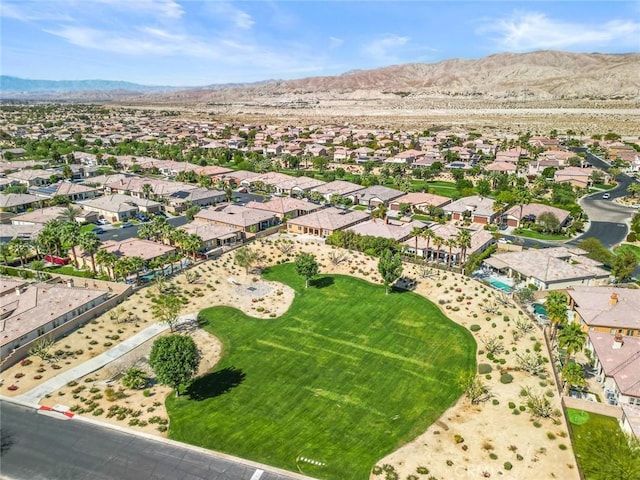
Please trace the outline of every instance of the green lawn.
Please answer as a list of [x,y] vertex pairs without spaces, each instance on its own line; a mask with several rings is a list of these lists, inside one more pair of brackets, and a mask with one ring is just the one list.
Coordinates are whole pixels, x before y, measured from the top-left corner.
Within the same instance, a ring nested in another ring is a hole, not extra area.
[[89,223],[91,224],[82,225],[80,228],[80,233],[83,233],[93,231],[97,226],[93,224]]
[[558,234],[546,234],[530,230],[522,230],[513,234],[522,237],[537,239],[544,240],[566,240],[570,238],[569,236]]
[[613,250],[618,255],[626,251],[631,251],[636,257],[639,262],[640,262],[640,247],[633,245],[627,244],[623,244]]
[[70,265],[49,267],[45,269],[45,271],[54,274],[58,274],[74,276],[86,278],[93,278],[94,276],[92,270],[81,270],[75,269],[74,265],[68,264]]
[[[187,393],[179,398],[172,395],[167,399],[171,438],[321,478],[336,479],[365,479],[376,461],[422,432],[463,393],[456,382],[461,372],[475,372],[475,341],[467,330],[447,319],[434,304],[411,292],[385,294],[383,287],[347,276],[319,276],[307,290],[291,263],[268,269],[264,277],[291,285],[296,291],[295,301],[286,314],[276,319],[253,319],[232,308],[216,307],[201,311],[201,319],[207,322],[205,328],[223,341],[225,354],[215,370],[194,382]],[[304,457],[326,463],[320,467],[296,459]]]

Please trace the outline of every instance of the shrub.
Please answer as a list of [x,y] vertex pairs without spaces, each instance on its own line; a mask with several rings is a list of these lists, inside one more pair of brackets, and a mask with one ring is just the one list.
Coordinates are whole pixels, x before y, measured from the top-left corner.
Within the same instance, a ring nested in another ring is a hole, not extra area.
[[631,232],[627,235],[626,240],[626,241],[632,243],[636,241],[637,240],[637,236],[635,232]]
[[103,414],[104,413],[104,409],[100,408],[97,409],[92,412],[93,417],[94,416],[99,416]]
[[17,372],[14,376],[14,378],[18,379],[24,377],[25,374],[21,372]]
[[492,370],[492,366],[488,364],[482,363],[478,365],[478,373],[481,374],[486,374],[491,372]]
[[426,467],[422,466],[418,466],[416,470],[416,471],[418,474],[422,474],[426,475],[429,474],[429,469]]
[[149,389],[145,389],[144,391],[143,389],[143,396],[145,397],[149,397],[151,395],[151,391]]
[[377,465],[373,467],[372,472],[375,475],[380,475],[382,472],[383,471],[381,467]]
[[464,442],[464,438],[461,435],[457,434],[455,435],[454,436],[454,440],[456,444],[462,443]]
[[518,454],[517,453],[516,458],[518,461],[522,461],[524,458],[521,454]]
[[503,373],[500,378],[500,382],[504,384],[508,384],[512,382],[513,380],[513,376],[508,373]]
[[492,403],[494,406],[499,405],[499,401],[498,399],[494,399],[493,398]]
[[509,402],[508,405],[510,409],[515,409],[516,407],[515,403],[513,402]]
[[562,450],[567,450],[567,446],[564,444],[559,444],[559,448]]
[[492,452],[489,456],[491,459],[496,460],[498,458],[497,454],[493,453]]
[[547,436],[549,440],[554,440],[556,439],[556,435],[552,432],[547,432]]
[[505,462],[503,466],[505,470],[509,471],[510,470],[514,467],[513,466],[510,462]]
[[479,331],[482,328],[479,325],[475,324],[474,324],[469,327],[470,331],[475,332]]

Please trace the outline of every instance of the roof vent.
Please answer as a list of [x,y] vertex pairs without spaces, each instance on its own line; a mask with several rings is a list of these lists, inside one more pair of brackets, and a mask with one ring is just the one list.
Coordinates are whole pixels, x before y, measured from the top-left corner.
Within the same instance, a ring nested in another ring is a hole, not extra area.
[[618,302],[618,298],[617,293],[612,293],[610,297],[610,305],[616,305]]

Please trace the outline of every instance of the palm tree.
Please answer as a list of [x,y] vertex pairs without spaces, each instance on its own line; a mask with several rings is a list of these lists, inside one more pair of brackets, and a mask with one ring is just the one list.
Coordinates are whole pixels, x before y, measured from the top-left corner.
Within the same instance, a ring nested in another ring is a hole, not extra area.
[[96,263],[106,268],[108,278],[111,279],[113,278],[113,267],[116,262],[118,258],[115,253],[104,250],[99,250],[96,254]]
[[151,184],[147,183],[146,183],[142,185],[141,190],[142,195],[145,199],[149,199],[152,192],[153,192],[153,188]]
[[559,326],[566,324],[568,310],[567,297],[562,292],[556,291],[551,291],[546,298],[544,304],[548,316],[553,326],[552,339],[554,339]]
[[155,237],[157,233],[152,222],[147,222],[139,226],[137,233],[137,237],[143,239],[150,239]]
[[66,222],[62,225],[61,232],[63,242],[66,247],[71,249],[73,258],[73,263],[75,268],[78,268],[77,256],[76,251],[76,244],[78,243],[80,232],[80,226],[75,222]]
[[140,271],[147,265],[144,259],[138,256],[128,258],[128,265],[130,269],[130,272],[135,272],[136,276],[136,284],[139,281]]
[[71,223],[76,223],[76,219],[79,213],[80,213],[80,209],[73,206],[73,205],[69,204],[64,210],[63,212],[62,221],[66,223],[68,222]]
[[95,255],[98,251],[101,243],[97,236],[94,232],[88,231],[80,234],[79,241],[78,243],[84,253],[89,254],[91,259],[92,270],[95,276],[96,272],[96,266]]
[[191,254],[195,262],[196,257],[196,253],[202,248],[202,240],[197,234],[193,233],[187,235],[183,242],[182,247],[185,252]]
[[20,258],[20,263],[21,267],[24,267],[25,260],[31,249],[28,243],[26,243],[21,237],[15,237],[10,242],[11,250],[15,256]]
[[426,239],[427,243],[425,253],[425,260],[428,261],[429,257],[429,251],[431,240],[435,238],[435,234],[433,230],[432,230],[428,228],[424,230],[423,230],[421,234],[422,237]]
[[38,244],[48,253],[62,258],[62,222],[56,219],[47,222],[38,235],[37,240]]
[[444,241],[444,245],[448,247],[447,268],[450,269],[452,264],[452,249],[458,246],[457,242],[455,238],[450,238]]
[[567,395],[569,391],[571,386],[581,386],[585,385],[584,375],[584,371],[582,367],[578,364],[574,362],[570,362],[565,365],[562,372],[562,378],[564,382],[563,395]]
[[522,187],[515,189],[514,194],[515,203],[520,206],[520,210],[519,221],[523,220],[522,219],[524,204],[529,204],[533,198],[531,192],[525,188]]
[[581,351],[586,341],[586,333],[581,329],[579,323],[573,322],[564,327],[561,331],[559,331],[557,336],[558,342],[558,346],[566,351],[566,355],[564,365],[568,365],[571,355]]
[[461,229],[458,234],[456,238],[457,243],[461,250],[461,266],[466,262],[467,249],[471,247],[471,232],[466,229]]
[[11,248],[9,243],[5,242],[1,243],[0,244],[0,254],[2,257],[5,265],[8,265],[8,258],[11,253]]
[[413,227],[412,230],[411,234],[414,236],[415,244],[414,254],[414,258],[417,259],[418,253],[418,240],[421,235],[422,231],[422,228],[417,227]]
[[438,236],[434,234],[433,242],[436,250],[435,255],[436,264],[439,259],[440,255],[440,247],[444,244],[445,240],[443,238]]
[[385,219],[387,211],[387,207],[383,204],[380,204],[371,214],[371,218],[374,219],[374,223],[375,219],[379,218],[383,220]]

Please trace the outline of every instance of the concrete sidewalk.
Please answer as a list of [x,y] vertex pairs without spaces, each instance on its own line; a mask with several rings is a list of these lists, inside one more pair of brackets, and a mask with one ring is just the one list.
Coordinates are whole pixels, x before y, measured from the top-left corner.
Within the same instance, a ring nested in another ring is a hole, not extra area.
[[[142,344],[168,329],[168,325],[161,323],[157,323],[148,327],[117,345],[109,350],[75,367],[61,373],[45,382],[33,389],[15,397],[16,400],[27,404],[37,404],[45,395],[50,394],[61,388],[71,381],[79,379],[88,374],[98,370],[111,362],[123,356]],[[191,313],[179,317],[178,324],[190,322],[197,318],[197,313]]]

